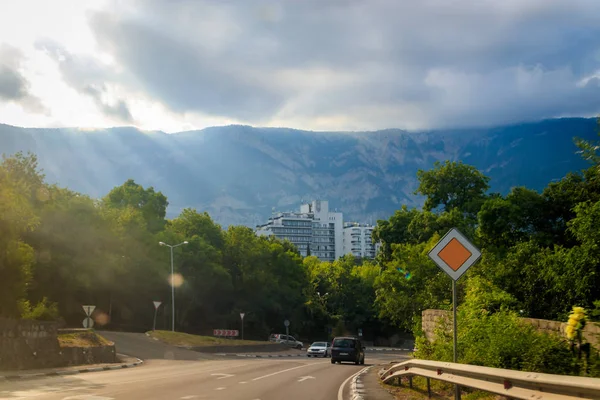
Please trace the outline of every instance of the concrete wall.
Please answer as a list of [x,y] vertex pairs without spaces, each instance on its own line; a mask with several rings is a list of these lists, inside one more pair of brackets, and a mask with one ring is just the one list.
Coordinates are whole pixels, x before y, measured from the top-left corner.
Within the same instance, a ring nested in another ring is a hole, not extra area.
[[13,320],[0,318],[0,369],[7,369],[43,368],[60,366],[63,362],[60,353],[60,349],[57,337],[57,332],[58,324],[49,322],[42,322],[27,320]]
[[63,366],[81,365],[88,364],[94,364],[113,363],[117,362],[116,349],[114,345],[110,346],[92,347],[87,348],[71,347],[65,347],[61,348]]
[[[429,309],[422,312],[422,328],[427,338],[432,341],[434,337],[434,332],[439,323],[447,322],[451,324],[452,318],[452,312],[444,310]],[[566,322],[529,318],[519,318],[524,322],[530,324],[540,331],[553,334],[557,334],[564,337]],[[583,335],[586,340],[596,347],[600,347],[600,326],[594,324],[588,323],[584,329]],[[452,329],[450,324],[449,329]]]
[[91,348],[60,348],[57,336],[58,324],[53,322],[44,322],[29,320],[15,320],[0,318],[0,369],[30,369],[60,367],[70,365],[117,362],[115,346],[107,346]]

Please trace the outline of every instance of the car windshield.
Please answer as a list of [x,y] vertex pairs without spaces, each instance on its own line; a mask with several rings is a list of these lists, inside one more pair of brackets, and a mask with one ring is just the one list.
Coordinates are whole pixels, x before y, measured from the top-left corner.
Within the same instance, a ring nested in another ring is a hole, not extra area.
[[313,347],[325,347],[328,345],[324,342],[315,342],[310,346]]
[[354,341],[350,339],[336,339],[334,342],[333,346],[336,347],[346,348],[350,348],[354,347]]

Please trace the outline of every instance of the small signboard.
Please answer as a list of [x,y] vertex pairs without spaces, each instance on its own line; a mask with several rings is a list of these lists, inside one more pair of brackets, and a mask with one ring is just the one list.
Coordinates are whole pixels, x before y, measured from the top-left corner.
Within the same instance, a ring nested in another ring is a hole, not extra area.
[[245,314],[245,313],[240,313],[240,316],[243,321]]
[[153,303],[156,311],[157,308],[158,310],[158,307],[163,303],[159,301],[153,301]]
[[456,228],[452,228],[436,245],[429,253],[428,256],[445,272],[455,281],[459,279],[481,256],[481,252],[461,233]]
[[94,305],[84,305],[82,306],[85,313],[89,318],[95,309],[97,307]]
[[284,326],[289,327],[290,323],[289,320],[285,320],[284,322]]
[[239,336],[239,331],[237,330],[213,329],[213,336],[236,337]]

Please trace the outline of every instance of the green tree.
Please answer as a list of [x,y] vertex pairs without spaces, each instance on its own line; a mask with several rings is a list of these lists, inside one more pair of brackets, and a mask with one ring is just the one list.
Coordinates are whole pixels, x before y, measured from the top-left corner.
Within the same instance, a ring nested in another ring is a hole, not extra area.
[[456,208],[463,212],[470,214],[476,214],[485,199],[485,194],[489,187],[489,178],[472,166],[457,162],[446,161],[443,165],[439,162],[434,163],[434,168],[428,171],[420,170],[416,173],[419,181],[419,186],[414,194],[420,194],[426,196],[424,206],[424,210],[430,211],[442,206],[444,211],[449,211]]
[[165,223],[166,209],[168,205],[167,198],[160,192],[156,192],[153,187],[145,189],[140,185],[136,183],[133,179],[129,179],[123,185],[116,187],[104,198],[104,202],[107,206],[120,208],[127,207],[132,207],[140,210],[146,221],[148,228],[151,232],[155,233],[163,229]]
[[0,169],[0,316],[11,317],[19,317],[24,311],[24,304],[28,286],[31,278],[31,267],[34,261],[34,249],[22,240],[22,236],[36,227],[39,222],[31,202],[31,195],[34,191],[34,183],[27,177],[22,175],[23,170],[14,167],[23,160],[18,156],[14,158],[3,157]]
[[375,282],[376,305],[380,318],[407,331],[412,330],[415,322],[419,320],[422,310],[430,308],[449,308],[451,296],[451,281],[442,270],[429,259],[428,253],[441,237],[436,234],[427,242],[416,244],[393,244],[393,256],[391,261],[385,264],[385,268]]

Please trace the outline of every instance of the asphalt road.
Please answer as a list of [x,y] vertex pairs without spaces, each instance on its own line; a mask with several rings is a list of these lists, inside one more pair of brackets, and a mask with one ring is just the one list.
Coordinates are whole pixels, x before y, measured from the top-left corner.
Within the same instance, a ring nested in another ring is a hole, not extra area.
[[191,400],[195,399],[260,400],[303,400],[307,399],[338,400],[349,398],[349,382],[351,377],[370,364],[388,362],[402,356],[391,354],[367,354],[365,366],[350,364],[332,365],[329,359],[302,358],[284,359],[267,359],[229,358],[207,355],[162,344],[139,334],[114,333],[104,335],[117,343],[119,352],[145,359],[145,364],[136,368],[21,381],[0,382],[0,399],[78,400],[147,399]]

